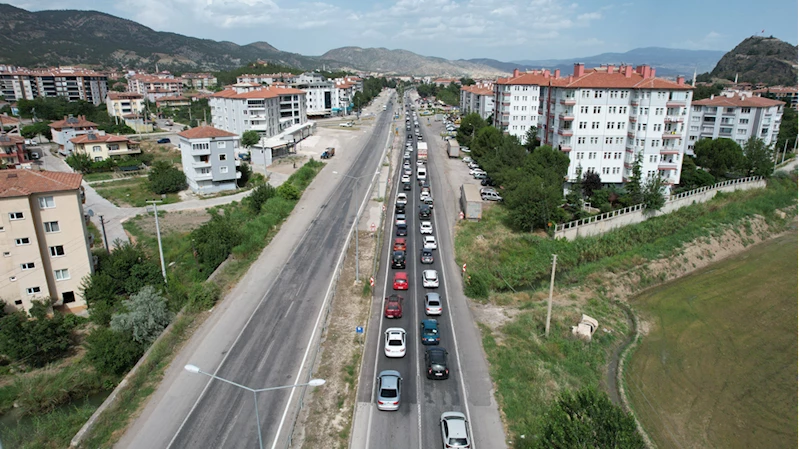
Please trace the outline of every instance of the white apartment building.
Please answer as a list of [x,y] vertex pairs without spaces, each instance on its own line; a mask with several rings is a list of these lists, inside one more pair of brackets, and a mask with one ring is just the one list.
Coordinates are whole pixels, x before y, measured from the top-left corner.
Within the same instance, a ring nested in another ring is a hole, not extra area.
[[302,90],[306,93],[306,108],[308,116],[328,116],[335,112],[338,112],[340,102],[338,98],[338,92],[333,81],[327,80],[323,75],[311,72],[307,72],[297,76],[292,83],[292,87]]
[[183,86],[183,81],[180,79],[175,79],[174,76],[165,74],[152,75],[144,74],[137,74],[128,78],[128,91],[138,93],[146,97],[149,101],[154,102],[159,98],[169,96],[182,96]]
[[217,83],[217,78],[213,75],[209,73],[184,73],[181,77],[182,82],[185,87],[196,89],[202,89],[207,90],[216,87]]
[[489,83],[483,84],[479,83],[474,85],[461,87],[460,109],[463,114],[476,113],[480,115],[484,120],[494,116],[494,100],[493,83]]
[[239,136],[235,134],[209,126],[202,126],[183,131],[178,134],[183,170],[186,176],[188,185],[194,192],[211,194],[223,191],[236,189],[236,180],[242,176],[236,169],[240,162],[235,158],[239,143]]
[[696,141],[705,138],[728,138],[734,140],[742,146],[753,136],[760,138],[767,146],[776,143],[785,102],[752,95],[752,91],[727,92],[726,94],[692,102],[688,132],[688,138],[685,142],[685,153],[693,155]]
[[538,118],[538,137],[542,143],[568,153],[570,160],[568,180],[573,182],[580,173],[596,172],[605,184],[620,184],[629,181],[637,157],[641,156],[643,177],[659,175],[668,186],[679,183],[682,160],[687,133],[686,124],[693,92],[682,76],[673,81],[657,78],[654,69],[645,65],[634,67],[609,65],[587,70],[583,64],[575,64],[573,75],[561,76],[559,69],[552,73],[546,70],[523,74],[514,73],[514,78],[497,80],[494,99],[504,107],[495,114],[495,123],[502,131],[521,136],[527,129],[512,129],[515,114],[522,115],[522,111],[512,110],[516,96],[523,97],[525,92],[520,81],[528,83],[527,96],[539,96],[540,105],[535,111]]
[[112,117],[123,117],[131,115],[139,115],[144,111],[145,105],[144,98],[142,94],[131,92],[108,92],[106,99],[106,103],[108,115]]
[[70,115],[62,120],[56,121],[49,124],[53,139],[51,140],[59,145],[59,152],[64,155],[71,154],[74,149],[74,145],[71,139],[81,135],[98,132],[97,124],[89,121],[83,116],[74,117]]
[[238,84],[209,96],[209,102],[212,122],[215,127],[241,136],[246,131],[253,130],[267,138],[277,135],[287,128],[297,125],[302,125],[307,122],[306,103],[305,98],[306,92],[294,88],[278,86],[266,87],[255,87],[247,83],[242,85]]
[[54,306],[73,312],[83,311],[87,307],[81,292],[81,280],[93,272],[93,263],[81,196],[82,175],[74,173],[28,170],[3,170],[0,179],[0,245],[2,253],[0,268],[5,275],[0,281],[0,296],[9,308],[29,311],[33,300],[43,300],[49,298],[55,301]]
[[550,77],[542,75],[546,72],[547,76],[550,71],[540,71],[520,73],[518,69],[513,71],[513,76],[506,78],[498,78],[493,87],[494,102],[493,125],[505,133],[516,136],[524,144],[525,136],[530,127],[539,127],[539,120],[540,88],[548,83]]
[[296,77],[296,75],[289,73],[276,73],[274,74],[244,74],[237,77],[237,84],[250,83],[271,85],[277,82],[292,83]]
[[85,100],[99,106],[103,103],[108,92],[108,78],[106,74],[86,69],[63,67],[31,70],[22,68],[4,67],[0,72],[0,95],[10,102],[26,99],[31,100],[38,97],[64,97],[71,101]]

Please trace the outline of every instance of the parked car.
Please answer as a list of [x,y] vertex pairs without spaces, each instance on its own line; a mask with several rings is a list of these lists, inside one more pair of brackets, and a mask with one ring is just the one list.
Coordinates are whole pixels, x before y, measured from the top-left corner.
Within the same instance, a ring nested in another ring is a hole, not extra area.
[[495,184],[495,182],[489,177],[487,177],[481,180],[481,185],[484,186],[494,186]]
[[388,328],[385,332],[385,337],[384,352],[387,357],[393,358],[404,357],[406,353],[406,333],[404,329],[400,328]]
[[407,251],[407,246],[406,248],[407,243],[405,238],[396,238],[394,239],[393,250],[396,251]]
[[377,409],[383,411],[395,411],[399,409],[401,397],[401,385],[402,379],[400,373],[394,370],[386,370],[379,373],[377,380]]
[[426,374],[428,379],[448,379],[449,375],[447,360],[448,351],[441,347],[434,347],[432,348],[427,348],[425,352],[425,358]]
[[471,448],[471,440],[468,431],[468,422],[464,414],[455,411],[442,413],[440,420],[440,425],[444,447],[456,449]]
[[431,222],[429,221],[421,221],[420,224],[420,233],[423,234],[432,234],[433,232],[433,227]]
[[484,172],[474,172],[473,175],[474,179],[485,179],[487,176],[488,175]]
[[432,264],[434,261],[433,253],[431,249],[422,249],[420,258],[422,264]]
[[392,260],[391,267],[393,268],[404,269],[406,266],[406,255],[405,251],[392,251]]
[[495,192],[487,192],[481,194],[481,198],[485,201],[503,201],[503,199],[500,195]]
[[479,168],[471,168],[469,173],[470,175],[474,175],[476,173],[486,173],[485,171],[478,167]]
[[442,303],[440,297],[439,293],[434,292],[430,292],[425,295],[425,315],[441,315],[443,311]]
[[353,122],[348,122],[344,123],[340,123],[339,126],[342,127],[353,127]]
[[395,294],[389,296],[386,300],[384,314],[386,318],[402,318],[402,306],[403,298],[400,296]]
[[171,143],[171,140],[168,138],[160,138],[162,139],[158,139],[157,142],[159,144],[167,144]]
[[394,274],[393,285],[393,290],[408,290],[409,286],[408,281],[408,277],[406,272],[398,272]]
[[468,164],[469,163],[473,162],[473,159],[469,156],[467,156],[462,159],[463,162]]
[[431,235],[425,235],[423,239],[423,248],[428,249],[437,249],[437,245],[435,237]]
[[420,324],[420,331],[421,341],[423,345],[438,345],[440,341],[440,335],[438,329],[438,324],[437,320],[433,319],[425,319]]
[[439,280],[438,275],[436,270],[424,270],[422,275],[423,283],[423,288],[439,288]]

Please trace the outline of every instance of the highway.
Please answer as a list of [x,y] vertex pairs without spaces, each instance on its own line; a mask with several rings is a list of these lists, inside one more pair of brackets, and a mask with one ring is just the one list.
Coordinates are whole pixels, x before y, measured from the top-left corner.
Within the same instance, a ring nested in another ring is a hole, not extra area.
[[[465,405],[465,384],[462,376],[461,361],[450,306],[449,282],[461,282],[452,278],[444,264],[454,264],[454,250],[449,243],[451,239],[441,239],[439,231],[449,225],[436,203],[432,215],[433,233],[438,241],[438,249],[434,251],[434,264],[421,264],[422,235],[419,229],[420,187],[416,179],[416,137],[413,135],[414,147],[411,160],[412,172],[412,191],[405,191],[408,196],[406,212],[408,228],[406,269],[390,269],[391,248],[395,237],[395,216],[394,203],[398,192],[403,191],[401,182],[402,160],[400,155],[387,205],[386,238],[383,244],[381,271],[376,278],[376,296],[383,299],[394,293],[404,297],[403,316],[399,319],[388,319],[384,317],[382,301],[375,301],[380,307],[373,307],[368,339],[360,381],[358,402],[372,404],[360,425],[366,427],[365,448],[426,448],[439,447],[442,443],[439,422],[441,413],[447,411],[459,411],[469,416],[469,411]],[[425,319],[424,300],[426,292],[438,292],[441,296],[444,310],[442,316],[434,317],[439,323],[440,345],[449,352],[448,360],[449,378],[445,380],[426,379],[424,363],[425,346],[421,344],[419,325]],[[391,412],[379,411],[374,407],[376,391],[375,380],[379,372],[384,370],[397,370],[403,375],[400,410]],[[407,333],[407,350],[404,358],[387,358],[383,351],[383,333],[387,327],[403,327]],[[422,288],[422,270],[433,269],[439,273],[439,287],[434,289]],[[394,292],[392,283],[396,271],[407,271],[410,285],[409,290]],[[430,179],[432,196],[436,201],[438,189],[449,188],[440,180]],[[430,145],[428,166],[435,164],[435,159],[445,157],[434,150],[435,146]],[[437,137],[428,131],[420,119],[421,129],[426,142]],[[414,133],[412,117],[410,133]],[[428,176],[434,171],[429,168]]]
[[[342,252],[346,238],[369,185],[367,176],[356,191],[357,181],[351,178],[374,173],[379,164],[389,128],[391,112],[378,114],[377,122],[351,167],[336,185],[324,186],[315,193],[329,195],[288,259],[229,348],[218,367],[201,367],[206,371],[253,388],[276,386],[307,381],[309,352],[319,337],[322,312],[335,267]],[[169,448],[255,448],[258,440],[251,394],[226,384],[212,380],[204,383],[204,388],[168,444]],[[266,447],[285,447],[300,391],[291,389],[263,393],[258,396],[261,427]],[[390,101],[388,111],[394,110]]]

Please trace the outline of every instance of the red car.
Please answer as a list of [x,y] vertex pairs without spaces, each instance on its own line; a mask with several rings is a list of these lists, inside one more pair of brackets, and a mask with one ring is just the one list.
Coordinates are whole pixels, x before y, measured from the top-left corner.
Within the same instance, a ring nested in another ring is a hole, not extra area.
[[385,312],[385,318],[402,318],[402,302],[403,298],[398,295],[392,295],[386,299]]
[[393,248],[394,251],[406,251],[406,239],[404,238],[395,238]]
[[393,290],[408,290],[409,287],[407,273],[405,272],[396,272],[394,276],[393,285]]

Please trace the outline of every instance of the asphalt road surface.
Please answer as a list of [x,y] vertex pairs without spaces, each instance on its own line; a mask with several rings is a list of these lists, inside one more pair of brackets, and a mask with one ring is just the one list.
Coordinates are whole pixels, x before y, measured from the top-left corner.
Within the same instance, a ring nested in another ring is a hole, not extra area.
[[[304,376],[307,351],[332,275],[358,208],[368,187],[368,176],[377,169],[385,143],[391,117],[391,112],[380,114],[373,132],[345,177],[330,193],[328,200],[305,233],[288,262],[281,270],[272,286],[267,292],[215,371],[216,375],[255,388],[292,384],[302,367]],[[210,381],[169,444],[170,448],[256,448],[257,436],[252,394],[218,381]],[[289,398],[296,402],[299,391],[281,390],[258,394],[261,427],[266,447],[284,447],[296,404],[289,404]],[[354,177],[366,176],[359,187]]]

